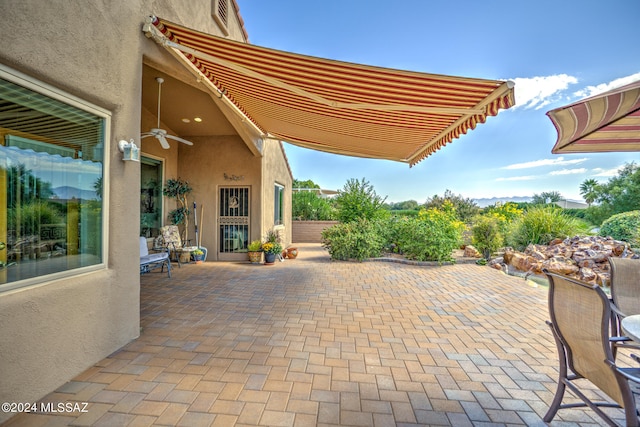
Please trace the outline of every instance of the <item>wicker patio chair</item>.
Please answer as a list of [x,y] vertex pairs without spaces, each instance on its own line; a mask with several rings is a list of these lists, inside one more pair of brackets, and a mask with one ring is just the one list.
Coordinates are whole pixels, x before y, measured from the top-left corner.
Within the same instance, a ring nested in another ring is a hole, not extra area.
[[612,341],[614,345],[613,352],[615,357],[618,348],[625,348],[640,349],[640,345],[631,340],[627,337],[622,336],[620,325],[620,321],[625,317],[631,315],[640,314],[640,260],[636,259],[611,257],[609,259],[611,276],[610,280],[611,306],[613,314],[611,321]]
[[[598,285],[592,286],[564,276],[544,271],[549,279],[549,310],[551,319],[548,323],[555,339],[559,357],[559,378],[555,396],[543,420],[548,423],[553,419],[559,409],[588,406],[593,410],[609,425],[617,425],[613,419],[603,411],[600,407],[614,407],[623,408],[627,426],[640,426],[630,382],[640,383],[640,368],[624,368],[616,366],[609,341],[610,331],[611,308],[609,299]],[[612,401],[596,401],[589,399],[581,389],[585,381],[589,381],[607,395]],[[584,402],[562,404],[566,388],[570,390]]]

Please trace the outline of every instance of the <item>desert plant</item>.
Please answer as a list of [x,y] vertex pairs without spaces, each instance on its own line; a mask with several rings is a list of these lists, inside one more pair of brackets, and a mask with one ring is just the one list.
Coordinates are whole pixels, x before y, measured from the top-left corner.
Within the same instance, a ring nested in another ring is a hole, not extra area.
[[292,215],[294,219],[303,220],[331,220],[335,218],[335,210],[329,200],[321,197],[313,191],[300,191],[292,193]]
[[621,213],[614,215],[604,221],[600,229],[599,234],[602,236],[610,236],[615,239],[627,242],[634,247],[640,247],[640,210]]
[[406,257],[410,259],[436,261],[452,261],[452,251],[459,246],[462,240],[462,234],[465,228],[464,223],[457,218],[455,209],[453,205],[443,204],[444,210],[433,208],[421,210],[416,221],[411,225],[411,221],[405,225],[406,229],[398,243]]
[[361,218],[372,220],[378,218],[388,215],[388,211],[384,208],[384,203],[386,199],[377,195],[373,187],[369,182],[362,178],[363,180],[349,179],[335,200],[337,208],[337,219],[344,223],[355,221]]
[[562,209],[551,205],[545,206],[536,206],[529,209],[520,217],[513,222],[507,237],[507,243],[518,250],[522,250],[530,244],[546,244],[556,238],[564,238],[578,234],[586,234],[588,231],[588,225],[582,221],[571,217],[563,213]]
[[489,259],[492,253],[496,251],[504,245],[504,236],[502,232],[502,226],[499,219],[492,215],[485,215],[477,218],[472,228],[472,243],[483,255],[484,259]]
[[348,260],[352,259],[361,261],[367,258],[380,256],[385,241],[379,232],[379,227],[376,221],[361,218],[348,223],[340,223],[333,226],[322,231],[322,241],[323,245],[329,252],[332,259],[343,260]]

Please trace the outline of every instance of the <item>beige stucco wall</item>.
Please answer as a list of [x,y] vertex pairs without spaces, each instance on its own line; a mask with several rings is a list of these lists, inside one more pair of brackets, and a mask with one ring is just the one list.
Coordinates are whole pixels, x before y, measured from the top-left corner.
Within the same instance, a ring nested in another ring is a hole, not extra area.
[[[291,214],[292,176],[284,157],[281,142],[270,139],[265,139],[264,144],[264,164],[262,176],[264,184],[262,202],[263,209],[265,213],[262,220],[262,228],[265,233],[273,227],[280,234],[283,246],[285,248],[291,244],[291,223],[292,219]],[[283,185],[285,189],[284,212],[283,225],[274,226],[274,184],[276,183]]]
[[[179,150],[179,176],[188,181],[193,190],[189,198],[190,204],[197,203],[198,226],[202,241],[202,245],[207,249],[207,261],[226,260],[247,260],[246,254],[218,256],[218,227],[217,220],[218,216],[219,190],[221,186],[228,187],[241,186],[250,188],[250,212],[251,216],[250,231],[250,239],[258,239],[261,235],[261,221],[262,211],[260,201],[262,183],[261,178],[262,158],[252,154],[245,143],[236,135],[229,136],[192,138],[193,146],[180,145]],[[195,238],[194,233],[193,218],[191,218],[189,234],[191,238]],[[233,176],[238,179],[227,179]],[[166,178],[172,178],[169,174]]]
[[[141,112],[141,73],[143,55],[161,63],[168,58],[166,52],[145,37],[141,30],[144,17],[152,13],[203,31],[220,33],[211,17],[211,0],[191,0],[188,5],[168,0],[93,1],[81,3],[64,0],[5,0],[0,2],[0,40],[0,63],[103,108],[111,112],[111,126],[107,152],[110,163],[108,186],[108,265],[104,270],[0,293],[0,402],[32,402],[42,397],[139,335],[139,268],[137,259],[139,227],[139,165],[122,162],[115,143],[120,139],[136,138],[140,134]],[[243,38],[238,24],[235,20],[232,25],[232,38]],[[0,413],[0,423],[12,414]]]

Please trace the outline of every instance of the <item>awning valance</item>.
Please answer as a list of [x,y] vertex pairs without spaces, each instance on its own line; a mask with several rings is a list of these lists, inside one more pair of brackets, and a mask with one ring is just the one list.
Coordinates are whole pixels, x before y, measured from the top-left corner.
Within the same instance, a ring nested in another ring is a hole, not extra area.
[[145,25],[145,32],[201,73],[250,120],[266,135],[300,146],[338,154],[401,161],[414,165],[454,139],[485,122],[486,118],[514,105],[513,83],[509,82],[438,75],[382,68],[307,56],[255,46],[210,35],[153,17],[150,25]]
[[557,141],[552,149],[552,153],[622,152],[633,151],[640,151],[640,80],[628,85],[549,111],[547,114],[557,129],[558,135]]

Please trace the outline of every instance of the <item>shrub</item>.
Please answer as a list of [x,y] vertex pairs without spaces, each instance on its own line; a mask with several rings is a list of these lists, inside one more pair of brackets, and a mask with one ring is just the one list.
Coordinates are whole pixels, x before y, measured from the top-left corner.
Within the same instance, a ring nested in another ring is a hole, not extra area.
[[504,238],[501,221],[493,215],[487,215],[478,217],[472,229],[472,244],[484,255],[482,256],[486,259],[490,258],[492,253],[496,251],[504,245]]
[[610,236],[615,239],[627,242],[634,247],[640,246],[640,211],[636,210],[617,214],[612,216],[603,222],[599,234],[602,236]]
[[292,215],[294,219],[301,220],[316,220],[320,221],[327,220],[331,220],[335,218],[335,210],[328,199],[320,197],[319,195],[312,191],[299,191],[292,194]]
[[322,241],[323,245],[330,253],[332,259],[341,260],[348,260],[353,259],[361,261],[367,258],[376,257],[380,256],[384,244],[384,240],[379,230],[379,224],[367,219],[361,218],[348,223],[340,223],[333,226],[322,231]]
[[578,234],[585,234],[588,229],[588,224],[564,214],[561,208],[550,206],[535,206],[528,210],[519,218],[513,222],[506,242],[518,250],[522,250],[530,244],[546,244],[556,238],[563,238]]
[[363,178],[363,180],[349,179],[335,200],[337,208],[337,219],[341,222],[346,223],[354,221],[362,218],[371,220],[389,215],[387,210],[383,208],[385,199],[377,195],[372,185]]
[[464,224],[455,217],[455,212],[446,212],[439,209],[432,208],[430,209],[422,209],[419,213],[418,218],[399,218],[390,224],[393,230],[391,234],[394,241],[407,258],[423,261],[452,261],[452,251],[460,245]]

